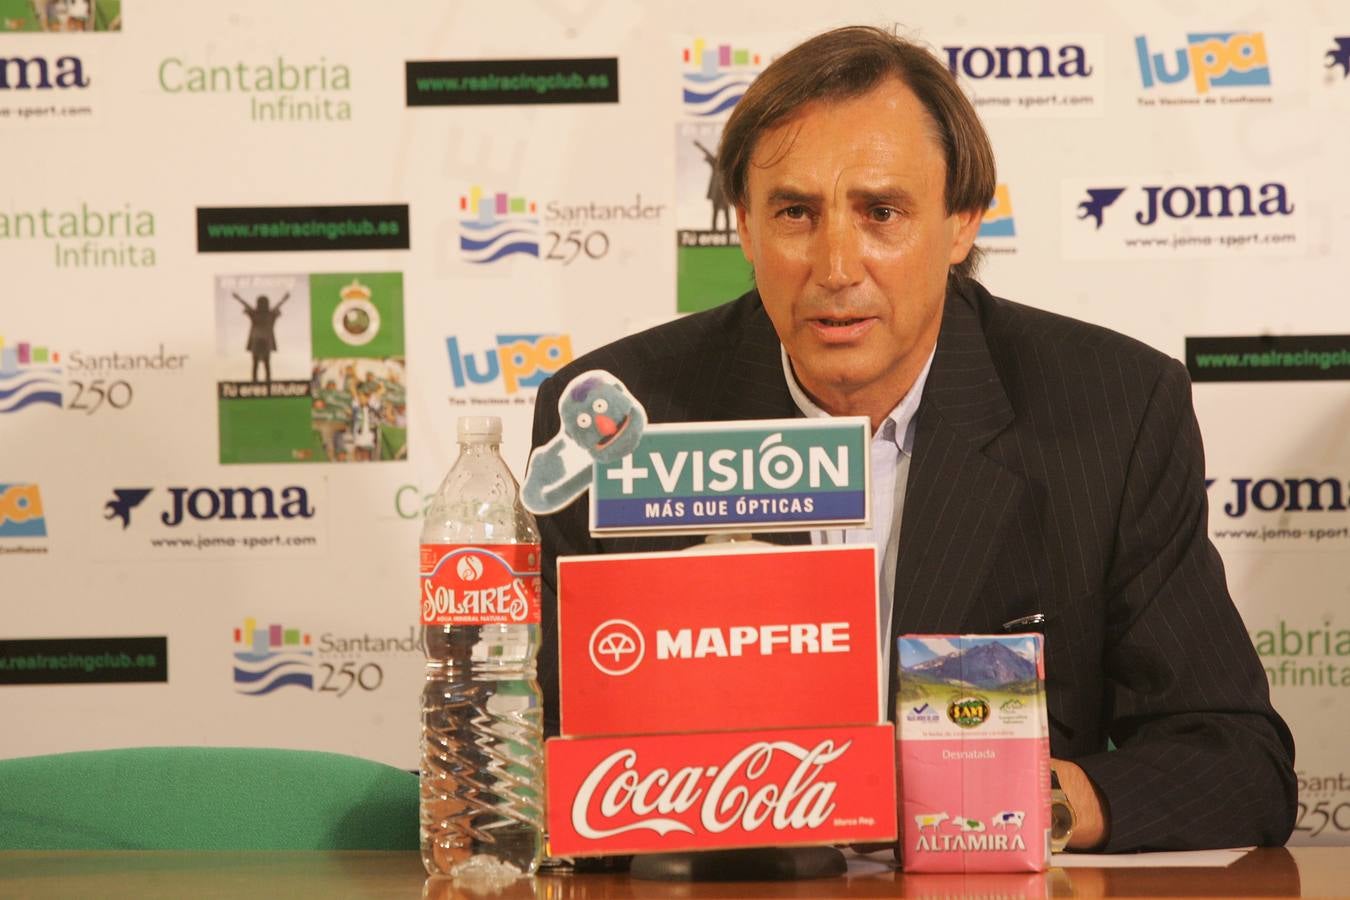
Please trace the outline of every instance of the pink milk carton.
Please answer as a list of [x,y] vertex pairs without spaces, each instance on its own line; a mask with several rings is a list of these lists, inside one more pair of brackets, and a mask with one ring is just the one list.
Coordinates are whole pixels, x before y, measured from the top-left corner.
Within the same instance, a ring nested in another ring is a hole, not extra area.
[[1010,635],[908,635],[898,638],[899,687],[896,712],[900,789],[900,845],[905,872],[1019,872],[1047,870],[1050,856],[1049,750],[1042,641],[1039,634]]

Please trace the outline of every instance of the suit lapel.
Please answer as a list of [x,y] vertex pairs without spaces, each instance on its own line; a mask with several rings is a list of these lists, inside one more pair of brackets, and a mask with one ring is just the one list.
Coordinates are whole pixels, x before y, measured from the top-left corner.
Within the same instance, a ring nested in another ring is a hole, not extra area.
[[[971,299],[955,289],[949,293],[938,343],[919,413],[903,514],[894,595],[891,642],[901,633],[956,633],[961,631],[997,551],[999,539],[1024,493],[1025,481],[982,453],[984,447],[1013,421],[1013,411],[991,359],[981,324]],[[891,689],[894,696],[896,666],[891,666]]]
[[[681,418],[687,421],[717,421],[795,418],[801,415],[789,393],[782,370],[779,340],[756,292],[752,292],[733,302],[743,309],[735,314],[742,320],[726,326],[738,339],[729,351],[715,356],[709,354],[699,359],[697,376],[705,387],[696,393],[697,401]],[[676,536],[667,538],[642,538],[614,541],[614,552],[661,549],[678,550],[700,543],[704,538],[697,536]],[[810,531],[755,533],[754,538],[779,545],[810,544]]]
[[[996,371],[970,294],[981,289],[969,281],[956,283],[966,289],[949,291],[936,353],[921,406],[903,516],[891,636],[907,631],[958,631],[992,561],[997,538],[1022,494],[1023,480],[979,452],[1013,420],[1013,412]],[[793,418],[801,416],[787,388],[782,369],[779,339],[756,293],[752,293],[740,339],[728,355],[716,363],[720,375],[703,416],[710,420]],[[811,535],[806,531],[759,535],[763,539],[786,544],[809,544]]]
[[788,390],[782,369],[780,342],[756,291],[741,299],[747,302],[744,324],[738,329],[739,339],[720,363],[721,369],[717,392],[710,397],[707,413],[711,420],[796,418],[801,416]]

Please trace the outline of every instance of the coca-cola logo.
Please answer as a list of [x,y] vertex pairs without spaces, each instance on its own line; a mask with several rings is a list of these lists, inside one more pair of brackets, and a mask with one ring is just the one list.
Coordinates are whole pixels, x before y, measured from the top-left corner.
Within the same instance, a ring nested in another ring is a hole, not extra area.
[[[764,828],[778,833],[818,829],[831,820],[838,781],[822,779],[823,769],[845,755],[854,742],[823,739],[810,748],[785,740],[752,742],[720,764],[682,767],[674,771],[659,766],[645,773],[640,769],[637,750],[622,748],[604,757],[584,779],[571,805],[571,823],[578,836],[595,841],[628,832],[648,830],[663,836],[675,832],[693,835],[697,829],[715,835],[737,827],[748,834]],[[797,760],[790,772],[779,760]]]
[[610,619],[600,624],[592,633],[588,648],[591,661],[601,673],[613,676],[621,676],[633,671],[641,662],[645,654],[645,639],[636,625],[624,619]]

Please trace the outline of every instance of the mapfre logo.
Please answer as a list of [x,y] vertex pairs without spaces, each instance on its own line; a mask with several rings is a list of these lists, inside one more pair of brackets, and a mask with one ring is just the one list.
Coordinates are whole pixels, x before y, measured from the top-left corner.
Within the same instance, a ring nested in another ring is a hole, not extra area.
[[611,619],[598,626],[592,634],[589,644],[590,659],[597,669],[606,675],[621,676],[633,671],[642,661],[645,655],[645,640],[640,630],[632,623],[622,619]]
[[[775,654],[812,655],[850,652],[849,622],[827,622],[823,623],[801,623],[670,629],[655,629],[656,660],[688,660],[710,658],[733,658],[756,655],[768,657]],[[608,675],[622,675],[633,671],[645,658],[646,640],[637,626],[624,619],[610,619],[598,626],[592,634],[589,646],[590,657],[596,668]]]
[[[733,552],[628,554],[558,558],[559,706],[562,734],[572,737],[722,730],[731,723],[740,728],[810,727],[844,722],[874,722],[883,720],[874,547],[775,548]],[[642,585],[644,603],[627,602],[633,584]],[[712,584],[734,591],[735,603],[727,603],[725,591],[708,590]],[[821,598],[829,598],[829,621],[821,621]]]

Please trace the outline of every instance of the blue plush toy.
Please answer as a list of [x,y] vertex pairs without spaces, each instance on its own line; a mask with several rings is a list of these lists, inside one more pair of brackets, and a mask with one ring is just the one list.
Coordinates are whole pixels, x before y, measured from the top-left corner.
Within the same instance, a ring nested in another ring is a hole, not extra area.
[[[531,454],[521,495],[525,507],[535,514],[556,513],[581,495],[589,487],[593,462],[614,462],[633,452],[640,440],[647,421],[644,408],[614,376],[603,370],[591,370],[574,378],[559,397],[559,411],[562,427],[558,435]],[[563,455],[567,444],[582,447],[590,456],[585,466],[569,473]]]

